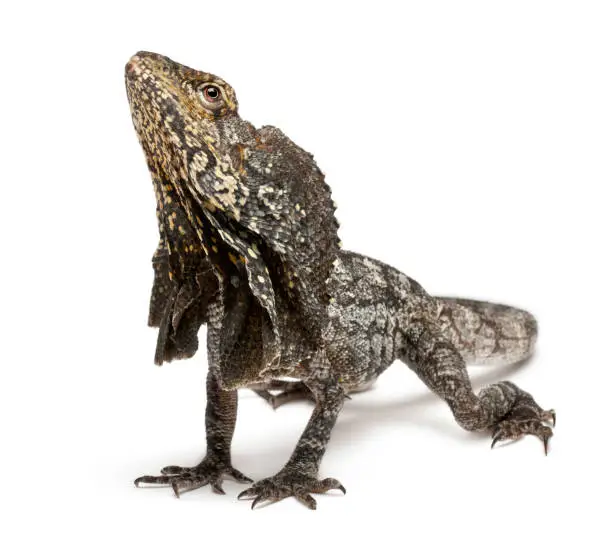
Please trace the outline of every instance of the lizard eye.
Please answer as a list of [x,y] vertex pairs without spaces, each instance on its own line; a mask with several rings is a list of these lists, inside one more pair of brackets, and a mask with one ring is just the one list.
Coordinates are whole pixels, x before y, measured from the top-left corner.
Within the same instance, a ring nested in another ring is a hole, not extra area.
[[227,106],[226,96],[224,88],[216,84],[208,82],[203,82],[197,89],[197,91],[200,101],[205,108],[215,115],[221,114]]
[[217,86],[213,85],[205,85],[201,90],[201,94],[206,101],[213,104],[219,102],[222,96],[221,90]]

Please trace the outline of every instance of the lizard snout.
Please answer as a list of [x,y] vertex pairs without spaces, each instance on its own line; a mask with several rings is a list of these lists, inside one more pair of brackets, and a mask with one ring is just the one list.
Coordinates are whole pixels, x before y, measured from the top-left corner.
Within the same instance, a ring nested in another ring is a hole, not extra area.
[[137,54],[130,58],[130,59],[126,64],[125,68],[125,72],[126,76],[137,76],[141,73],[142,69],[142,58]]

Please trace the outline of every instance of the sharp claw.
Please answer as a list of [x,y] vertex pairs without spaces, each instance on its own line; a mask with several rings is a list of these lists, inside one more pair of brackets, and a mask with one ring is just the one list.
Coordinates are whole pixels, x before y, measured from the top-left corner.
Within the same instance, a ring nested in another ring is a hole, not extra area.
[[545,436],[542,438],[544,445],[544,449],[546,457],[548,454],[548,444],[550,437],[551,436]]
[[138,478],[134,481],[134,485],[139,488],[142,483],[148,484],[159,485],[168,485],[168,476],[150,476],[146,475]]
[[178,483],[176,481],[171,483],[173,484],[171,485],[174,493],[176,497],[180,499],[180,491]]
[[243,491],[238,494],[237,499],[239,500],[245,497],[250,497],[250,495],[252,491],[250,488]]
[[491,449],[493,449],[495,445],[499,440],[500,442],[500,438],[501,437],[497,436],[495,437],[494,437],[492,442],[491,445]]
[[263,499],[262,495],[258,495],[253,501],[251,506],[251,510],[253,510],[258,503],[263,500]]
[[215,484],[211,484],[212,488],[215,493],[224,495],[226,494],[222,487],[220,483],[213,483]]
[[344,486],[336,479],[332,478],[327,478],[320,482],[320,486],[315,492],[319,493],[323,493],[327,491],[336,489],[342,491],[346,495],[346,490]]

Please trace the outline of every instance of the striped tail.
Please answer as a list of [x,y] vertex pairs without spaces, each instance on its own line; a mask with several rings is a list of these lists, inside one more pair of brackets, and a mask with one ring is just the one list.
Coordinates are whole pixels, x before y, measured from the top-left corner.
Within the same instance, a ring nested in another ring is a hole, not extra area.
[[439,318],[444,332],[452,343],[460,352],[467,364],[497,364],[495,365],[516,363],[527,359],[533,352],[537,337],[537,322],[533,315],[524,310],[504,305],[487,302],[456,298],[438,297],[439,307]]

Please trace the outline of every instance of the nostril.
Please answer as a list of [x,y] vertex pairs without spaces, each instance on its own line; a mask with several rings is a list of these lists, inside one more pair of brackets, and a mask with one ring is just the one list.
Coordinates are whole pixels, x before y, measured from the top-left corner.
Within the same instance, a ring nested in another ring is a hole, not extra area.
[[127,63],[125,67],[125,70],[126,74],[134,75],[138,75],[140,71],[140,58],[137,56],[133,56]]

